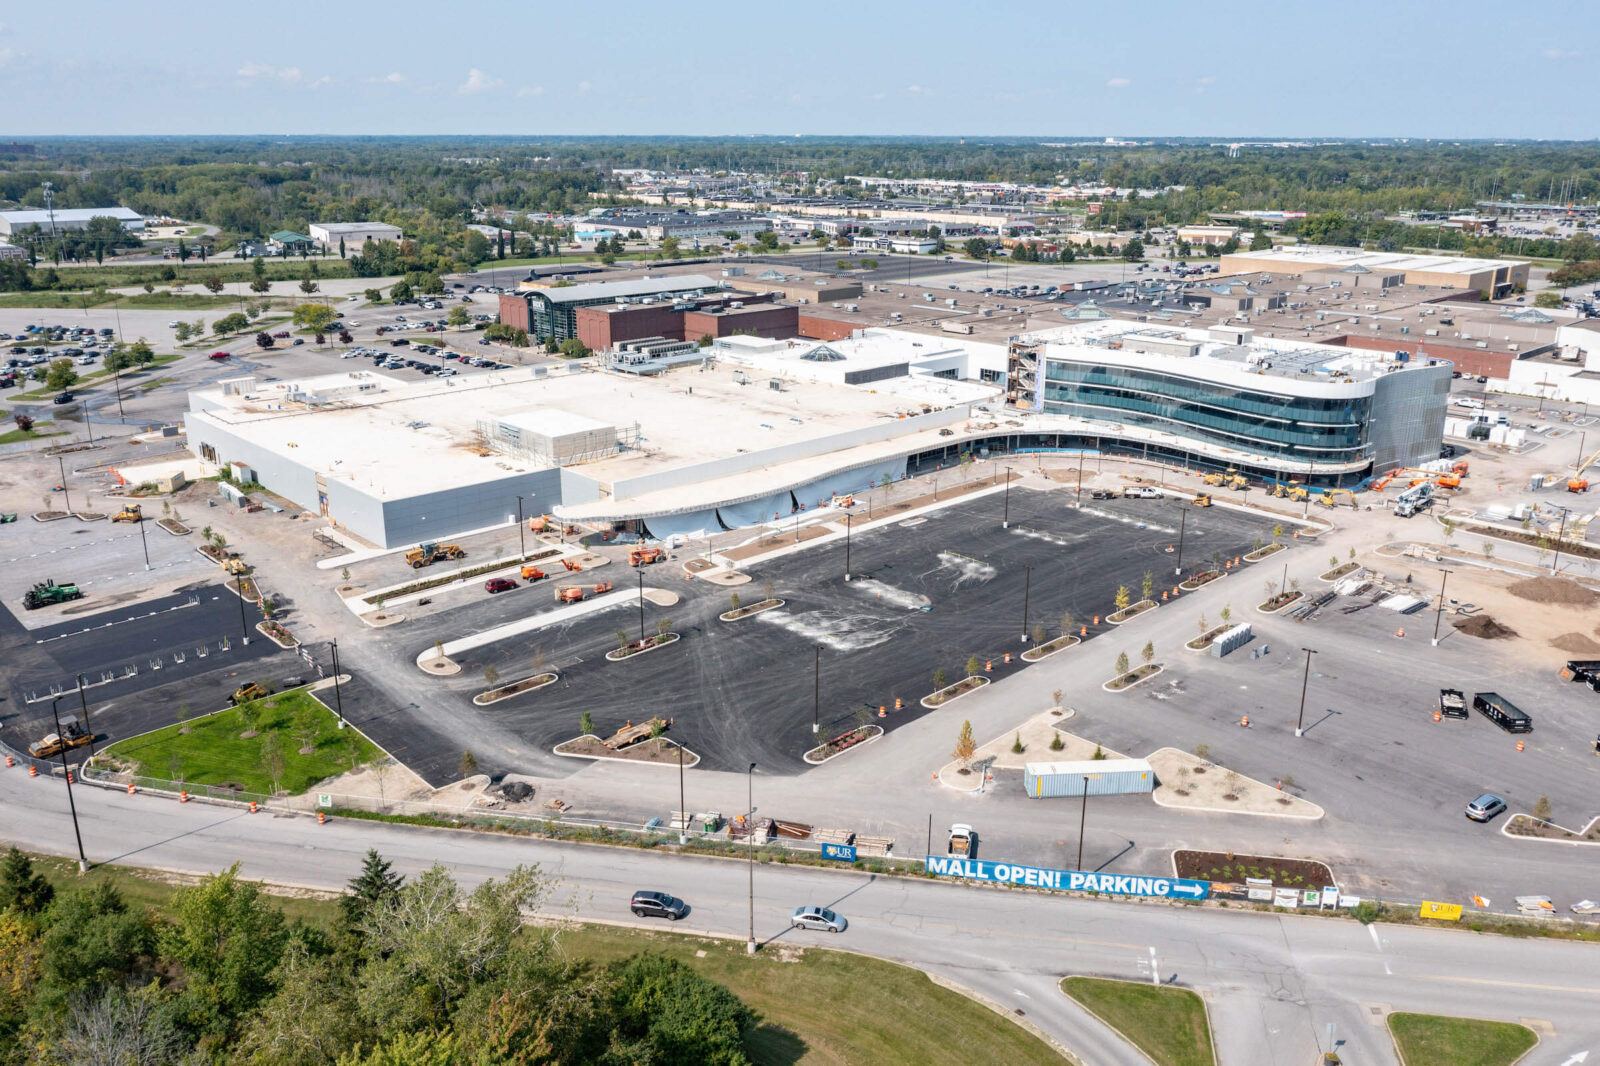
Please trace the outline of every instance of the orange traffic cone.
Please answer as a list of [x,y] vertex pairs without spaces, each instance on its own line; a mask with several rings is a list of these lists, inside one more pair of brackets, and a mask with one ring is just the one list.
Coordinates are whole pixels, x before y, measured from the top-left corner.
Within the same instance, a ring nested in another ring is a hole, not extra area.
[[1247,715],[1241,716],[1240,723],[1241,727],[1248,728],[1249,726],[1249,719]]
[[189,795],[187,790],[180,790],[180,803],[185,803],[189,802]]
[[1523,741],[1519,740],[1516,745],[1516,751],[1521,752],[1525,750],[1525,745]]
[[1087,637],[1087,626],[1080,625],[1080,637]]
[[136,792],[136,786],[134,782],[130,781],[127,787],[127,793],[130,795],[134,795]]
[[1405,630],[1402,626],[1401,628],[1397,629],[1396,636],[1398,638],[1404,638],[1405,634]]
[[897,697],[894,701],[894,709],[898,711],[903,708],[902,699]]
[[1098,626],[1100,623],[1100,616],[1093,616],[1093,624]]
[[984,668],[985,672],[992,672],[992,660],[986,660]]
[[252,814],[258,813],[259,808],[257,801],[251,801],[249,804],[249,812]]
[[7,754],[5,757],[5,764],[8,768],[14,766],[14,761],[11,755]]
[[1440,722],[1442,719],[1442,713],[1437,710],[1433,712],[1433,722]]
[[878,716],[881,719],[886,718],[886,709],[884,706],[880,706]]
[[1162,595],[1162,599],[1164,602],[1168,600],[1168,595],[1167,591],[1163,590]]
[[319,811],[317,815],[317,820],[319,825],[325,825],[327,820],[324,812]]
[[1003,653],[1003,663],[1008,664],[1010,663],[1011,659],[1009,652]]
[[28,768],[28,774],[30,778],[38,778],[38,771],[36,766],[30,764]]

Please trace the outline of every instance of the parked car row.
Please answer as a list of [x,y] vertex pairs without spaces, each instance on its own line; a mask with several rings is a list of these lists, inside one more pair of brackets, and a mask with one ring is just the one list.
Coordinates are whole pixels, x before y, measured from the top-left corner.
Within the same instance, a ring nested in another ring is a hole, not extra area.
[[[690,907],[685,901],[668,893],[651,890],[635,891],[630,900],[630,909],[637,917],[660,917],[672,921],[680,920],[690,914]],[[848,927],[847,919],[828,908],[816,906],[803,906],[793,909],[790,920],[790,928],[841,933]]]

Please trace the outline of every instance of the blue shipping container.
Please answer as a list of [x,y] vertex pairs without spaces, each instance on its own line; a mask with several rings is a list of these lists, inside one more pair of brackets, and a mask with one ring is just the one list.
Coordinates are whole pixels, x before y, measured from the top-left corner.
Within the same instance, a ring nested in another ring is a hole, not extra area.
[[1078,797],[1086,794],[1097,796],[1151,793],[1156,783],[1150,763],[1141,759],[1107,759],[1064,762],[1026,764],[1024,778],[1026,794],[1033,798]]

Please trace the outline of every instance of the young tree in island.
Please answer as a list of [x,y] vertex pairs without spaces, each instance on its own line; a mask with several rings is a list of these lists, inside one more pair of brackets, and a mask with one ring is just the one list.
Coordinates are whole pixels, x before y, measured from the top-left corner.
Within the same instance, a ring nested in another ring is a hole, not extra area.
[[953,758],[961,764],[963,768],[968,767],[976,753],[977,746],[974,738],[970,719],[963,722],[952,754]]
[[1130,662],[1129,657],[1126,651],[1119,652],[1115,665],[1115,669],[1118,676],[1126,675],[1129,671],[1130,667]]
[[1143,664],[1148,665],[1152,663],[1155,655],[1155,650],[1152,642],[1147,642],[1145,646],[1141,649],[1140,656]]
[[1154,586],[1153,572],[1147,571],[1142,576],[1141,583],[1142,599],[1149,600],[1152,598]]
[[464,778],[473,776],[479,773],[478,761],[471,749],[462,752],[458,767],[459,777]]
[[1127,609],[1131,601],[1131,594],[1129,589],[1125,586],[1119,586],[1115,593],[1114,602],[1116,608],[1119,612]]
[[974,676],[980,673],[981,665],[977,655],[972,655],[965,665],[965,672],[968,677]]

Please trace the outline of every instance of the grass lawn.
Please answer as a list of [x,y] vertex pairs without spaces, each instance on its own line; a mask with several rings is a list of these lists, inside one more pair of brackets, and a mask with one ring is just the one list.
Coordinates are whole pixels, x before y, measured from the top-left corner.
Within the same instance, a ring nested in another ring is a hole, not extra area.
[[1069,976],[1061,982],[1062,991],[1091,1011],[1160,1066],[1214,1066],[1216,1059],[1206,1014],[1201,998],[1192,991],[1171,987],[1159,987],[1146,983]]
[[[162,779],[214,785],[235,784],[250,792],[272,793],[272,776],[263,766],[263,744],[270,735],[280,738],[285,765],[279,787],[291,794],[301,793],[317,782],[349,769],[353,760],[364,761],[380,753],[378,749],[354,730],[338,730],[336,716],[304,690],[292,690],[255,701],[252,707],[259,711],[258,736],[244,740],[246,707],[230,708],[186,722],[191,731],[183,735],[176,724],[143,736],[120,742],[106,749],[106,755],[137,763],[141,774]],[[302,743],[294,719],[303,712],[315,733],[313,754],[300,754]]]
[[780,948],[768,947],[756,958],[747,957],[742,942],[587,925],[564,934],[561,942],[569,955],[602,963],[649,950],[669,955],[730,989],[765,1019],[750,1042],[749,1053],[756,1063],[831,1063],[918,1064],[958,1061],[979,1047],[986,1062],[1060,1064],[1062,1058],[1048,1044],[984,1006],[934,984],[920,971],[867,957],[808,947],[798,959],[783,961]]
[[[218,277],[226,283],[252,281],[254,276],[250,261],[224,256],[202,261],[193,257],[188,262],[170,261],[158,264],[119,264],[114,262],[93,266],[68,266],[56,268],[62,281],[75,287],[92,289],[98,287],[110,288],[151,283],[159,286],[171,283],[161,275],[169,268],[188,284],[198,285],[209,277]],[[349,263],[336,257],[312,257],[308,260],[272,258],[263,260],[267,279],[276,281],[301,280],[310,262],[318,263],[318,280],[354,277]],[[37,269],[42,270],[52,265],[42,260]]]
[[66,435],[65,431],[47,431],[14,429],[0,434],[0,445],[11,444],[31,440],[57,436]]
[[75,310],[90,308],[146,309],[183,311],[231,307],[237,309],[238,297],[200,293],[175,293],[158,290],[154,292],[128,295],[99,291],[87,292],[64,292],[41,290],[0,295],[0,308],[34,308]]
[[1411,1013],[1390,1013],[1388,1024],[1406,1066],[1509,1066],[1536,1044],[1536,1035],[1526,1027],[1512,1023]]

